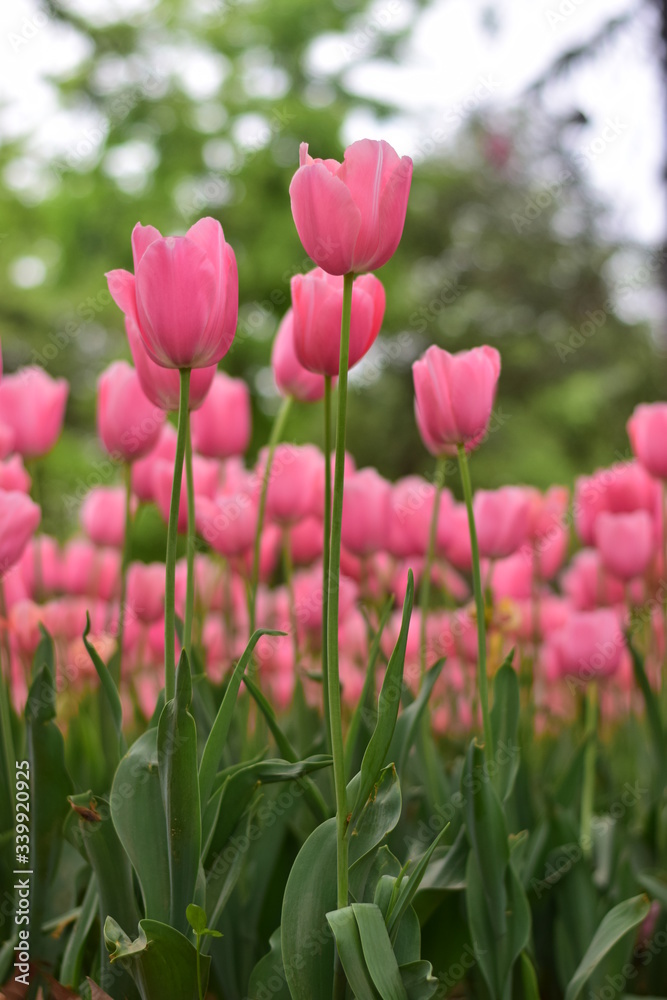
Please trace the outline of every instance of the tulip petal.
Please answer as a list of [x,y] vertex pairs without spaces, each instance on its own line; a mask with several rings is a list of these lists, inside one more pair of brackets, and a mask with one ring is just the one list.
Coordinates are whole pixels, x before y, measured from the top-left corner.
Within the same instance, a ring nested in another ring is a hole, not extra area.
[[[379,215],[379,236],[375,252],[367,264],[368,270],[376,270],[385,264],[394,254],[400,242],[403,232],[412,177],[412,160],[408,157],[403,157],[389,179],[381,195]],[[355,250],[355,261],[358,252],[358,246]]]
[[133,230],[131,239],[135,274],[140,262],[145,252],[152,243],[162,238],[160,231],[151,225],[147,226],[137,223]]
[[117,269],[105,273],[110,294],[115,303],[127,317],[137,324],[137,313],[135,287],[135,275],[123,269]]
[[307,253],[316,263],[330,274],[341,275],[349,272],[352,268],[354,247],[361,227],[361,214],[345,184],[320,162],[298,168],[290,185],[290,195],[293,215],[298,234]]

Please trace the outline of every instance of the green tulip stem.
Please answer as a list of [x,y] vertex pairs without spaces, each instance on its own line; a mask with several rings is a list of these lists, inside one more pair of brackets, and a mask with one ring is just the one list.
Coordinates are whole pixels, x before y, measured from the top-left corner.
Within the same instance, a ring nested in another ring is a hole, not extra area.
[[194,566],[195,544],[195,501],[193,467],[193,458],[189,409],[186,415],[186,433],[185,456],[187,500],[187,542],[186,555],[187,567],[186,596],[184,626],[184,645],[191,671],[193,670],[193,663],[191,654],[195,587]]
[[177,440],[167,537],[166,556],[165,615],[165,698],[167,702],[175,696],[175,574],[178,522],[183,468],[187,434],[190,378],[191,373],[190,369],[180,369],[180,389]]
[[598,705],[598,690],[596,681],[591,681],[587,686],[585,698],[585,712],[584,721],[586,745],[585,749],[580,821],[580,842],[582,851],[585,857],[590,857],[592,852],[591,832],[594,803],[596,761],[597,747]]
[[117,667],[111,674],[115,673],[114,679],[119,687],[122,673],[123,645],[127,598],[127,577],[130,555],[130,542],[132,518],[131,507],[132,488],[131,477],[132,467],[130,463],[125,463],[123,471],[125,490],[125,513],[123,545],[121,563],[119,620],[118,621],[118,654]]
[[337,837],[337,909],[348,906],[348,817],[338,655],[339,592],[343,499],[350,329],[353,279],[353,273],[344,276],[338,388],[338,400],[330,555],[330,571],[327,578],[328,608],[327,637],[327,680],[329,696],[329,711],[336,805]]
[[494,759],[494,743],[488,703],[488,684],[486,656],[485,604],[481,581],[479,550],[473,509],[472,490],[467,454],[463,445],[458,445],[458,459],[465,502],[467,510],[471,545],[473,584],[476,608],[478,639],[478,689],[482,715],[485,757],[488,764]]
[[329,703],[327,644],[328,638],[328,584],[330,568],[331,524],[331,453],[332,381],[331,376],[324,376],[324,453],[325,457],[324,480],[323,543],[322,627],[322,650],[321,654],[322,668],[323,704],[328,752],[331,748],[331,729]]
[[435,553],[438,519],[442,490],[445,478],[447,462],[445,456],[440,456],[437,461],[435,475],[435,493],[431,518],[427,552],[423,570],[420,593],[420,673],[419,686],[421,690],[427,666],[427,651],[426,647],[427,637],[427,622],[430,599],[431,576]]

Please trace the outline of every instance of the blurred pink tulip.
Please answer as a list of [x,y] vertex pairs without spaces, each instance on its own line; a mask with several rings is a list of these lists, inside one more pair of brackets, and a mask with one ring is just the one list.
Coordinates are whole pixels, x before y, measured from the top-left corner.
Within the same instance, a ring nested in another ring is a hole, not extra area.
[[251,433],[251,417],[250,396],[247,384],[241,379],[232,378],[222,372],[217,372],[209,392],[200,409],[191,415],[191,426],[193,447],[200,454],[210,458],[226,458],[244,453],[248,446]]
[[274,341],[271,360],[276,384],[282,396],[291,397],[301,402],[316,402],[324,396],[325,381],[322,375],[310,371],[303,366],[297,357],[294,341],[294,325],[293,310],[290,308],[281,322]]
[[[318,513],[316,506],[317,484],[322,464],[322,454],[314,445],[304,445],[300,446],[283,443],[276,447],[270,472],[266,502],[266,515],[268,519],[284,526],[296,523],[305,517]],[[257,470],[259,479],[263,478],[266,459],[266,449],[263,449],[259,458]]]
[[437,549],[455,568],[466,572],[470,570],[472,563],[471,546],[467,511],[464,504],[454,503],[450,509],[441,532],[438,524]]
[[149,624],[162,619],[164,614],[165,574],[165,566],[161,563],[154,563],[148,564],[136,562],[129,566],[127,578],[127,595],[128,617],[133,617],[144,623]]
[[233,558],[247,551],[254,544],[258,513],[258,494],[243,492],[236,494],[219,494],[213,499],[198,497],[196,503],[196,519],[197,529],[205,541],[226,558]]
[[289,528],[289,542],[293,564],[306,567],[322,557],[323,543],[323,524],[319,518],[310,515]]
[[612,576],[604,569],[599,554],[596,550],[587,548],[577,552],[561,576],[561,585],[564,594],[568,596],[577,610],[591,610],[602,605],[610,605],[622,603],[624,599],[624,587],[622,581]]
[[97,418],[99,436],[105,448],[112,457],[128,462],[132,462],[148,454],[157,443],[165,417],[164,412],[149,401],[142,389],[136,371],[126,361],[115,361],[104,371],[98,381]]
[[484,346],[453,354],[433,345],[412,365],[415,393],[415,409],[417,425],[426,448],[434,455],[457,454],[457,445],[465,445],[467,451],[479,446],[488,429],[501,366],[500,355],[495,348]]
[[[62,588],[62,556],[58,542],[53,538],[47,535],[39,534],[32,538],[26,547],[20,560],[18,568],[30,594],[34,596],[38,588],[41,597],[54,594]],[[38,568],[39,570],[39,588],[36,587]]]
[[140,501],[149,502],[154,499],[154,469],[157,462],[164,460],[170,462],[173,469],[176,452],[176,431],[172,424],[165,422],[162,427],[157,442],[151,451],[144,457],[133,462],[131,475],[133,492]]
[[4,576],[19,560],[39,524],[41,517],[41,509],[22,491],[12,491],[0,490],[0,577]]
[[627,424],[627,429],[633,451],[639,461],[649,474],[663,480],[667,480],[667,402],[657,402],[650,404],[641,404],[636,407]]
[[[387,548],[398,559],[416,555],[423,556],[427,550],[435,493],[435,487],[420,476],[408,476],[395,482],[391,489],[391,507],[389,532]],[[447,494],[441,501],[441,512],[451,501],[451,494]]]
[[574,677],[582,684],[613,674],[619,666],[625,645],[623,634],[619,625],[617,614],[612,609],[603,608],[591,611],[573,612],[562,627],[553,633],[550,638],[551,648],[556,654],[560,675]]
[[601,512],[596,519],[594,526],[594,538],[603,566],[616,577],[625,580],[644,575],[650,564],[655,550],[655,534],[653,521],[649,513],[643,509],[625,514],[615,514],[607,512]]
[[17,454],[6,460],[0,463],[0,489],[12,491],[17,491],[29,493],[31,484],[31,478],[26,470],[20,455]]
[[[336,377],[339,373],[339,363],[343,294],[343,278],[334,276],[316,267],[313,271],[293,276],[291,283],[294,349],[298,360],[309,372]],[[385,307],[385,293],[381,282],[373,275],[364,275],[355,279],[353,284],[348,369],[357,364],[370,349],[381,328]]]
[[[125,323],[134,364],[144,393],[153,404],[163,410],[176,413],[179,409],[180,391],[180,377],[178,371],[172,368],[166,368],[152,360],[146,349],[136,324],[130,317],[126,316]],[[189,408],[192,412],[201,406],[211,386],[216,370],[216,365],[204,368],[196,368],[192,370],[189,389]]]
[[384,549],[388,543],[391,514],[391,484],[372,467],[358,471],[344,483],[342,529],[342,544],[349,551],[358,556],[365,556]]
[[107,273],[108,289],[119,308],[136,324],[147,352],[154,362],[167,368],[205,368],[217,364],[231,347],[236,327],[238,311],[238,281],[236,261],[232,248],[226,243],[220,223],[211,218],[203,218],[190,228],[184,237],[162,237],[157,229],[137,223],[131,235],[135,274],[118,269]]
[[386,141],[363,139],[352,144],[345,150],[344,161],[314,159],[308,155],[308,143],[302,143],[300,149],[300,165],[290,184],[292,211],[297,231],[306,252],[316,263],[330,274],[339,275],[376,270],[388,261],[397,249],[403,230],[412,175],[412,160],[408,157],[400,157]]
[[494,559],[507,557],[516,551],[526,539],[529,528],[530,502],[523,488],[507,486],[494,491],[478,490],[474,497],[473,506],[480,553],[480,557]]
[[629,513],[636,510],[654,511],[660,496],[660,487],[658,482],[650,476],[638,461],[617,463],[606,469],[599,469],[590,476],[581,476],[576,480],[573,510],[576,530],[584,545],[592,545],[594,541],[594,522],[601,511],[607,511],[613,513]]
[[86,495],[80,511],[80,519],[81,525],[88,538],[96,544],[102,546],[111,546],[121,548],[124,542],[125,534],[125,522],[126,492],[123,487],[95,487]]
[[69,389],[68,383],[63,379],[54,380],[38,367],[27,367],[4,377],[0,383],[0,422],[10,428],[13,433],[12,449],[25,458],[41,457],[51,450],[62,430]]

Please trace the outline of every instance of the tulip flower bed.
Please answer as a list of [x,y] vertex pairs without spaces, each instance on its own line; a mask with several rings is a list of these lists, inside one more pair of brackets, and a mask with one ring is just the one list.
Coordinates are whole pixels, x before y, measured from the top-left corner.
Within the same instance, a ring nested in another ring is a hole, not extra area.
[[[109,271],[109,291],[123,313],[134,365],[116,360],[98,379],[98,434],[119,485],[95,486],[81,504],[81,535],[62,545],[42,533],[23,459],[37,460],[51,449],[63,425],[68,386],[33,368],[5,375],[0,383],[1,726],[0,859],[2,894],[0,976],[5,996],[134,1000],[426,1000],[430,997],[523,1000],[667,996],[667,901],[665,504],[667,404],[639,406],[627,425],[634,457],[579,480],[574,491],[511,486],[473,493],[469,456],[485,442],[497,391],[502,395],[501,354],[489,346],[451,354],[433,345],[413,365],[416,422],[435,466],[432,481],[414,475],[391,484],[372,469],[357,469],[345,446],[348,369],[364,357],[382,325],[386,293],[374,272],[393,255],[403,230],[413,165],[386,144],[364,140],[347,149],[343,163],[310,159],[305,145],[290,190],[294,222],[315,269],[292,279],[292,306],[276,334],[272,366],[283,401],[268,444],[252,468],[242,459],[250,438],[249,389],[217,368],[234,340],[239,302],[235,256],[217,220],[202,219],[180,238],[138,224],[131,237],[135,272]],[[131,562],[128,540],[140,507],[153,504],[168,525],[164,563]],[[283,442],[292,400],[321,404],[325,449]],[[459,476],[464,502],[458,503],[446,485]]]

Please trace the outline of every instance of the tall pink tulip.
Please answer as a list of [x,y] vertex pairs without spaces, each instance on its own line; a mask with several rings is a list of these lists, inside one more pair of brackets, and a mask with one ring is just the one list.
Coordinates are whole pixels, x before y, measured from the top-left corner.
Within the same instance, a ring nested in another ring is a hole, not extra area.
[[222,372],[217,372],[210,389],[202,405],[191,417],[192,442],[196,451],[209,458],[226,458],[244,453],[248,447],[251,431],[251,417],[250,396],[247,384],[241,379],[233,378]]
[[211,218],[203,218],[191,227],[184,237],[163,237],[155,227],[137,224],[131,234],[135,274],[120,269],[106,273],[110,292],[118,306],[137,326],[147,352],[156,363],[167,368],[191,369],[209,367],[218,363],[231,347],[236,327],[238,310],[238,277],[234,252],[226,242],[220,223]]
[[633,451],[641,464],[649,473],[659,479],[667,480],[667,402],[657,402],[652,404],[641,404],[636,407],[627,424],[627,429]]
[[605,568],[616,577],[626,580],[643,575],[649,567],[655,551],[655,531],[652,517],[646,510],[638,510],[627,514],[600,513],[595,521],[594,534],[596,544],[602,562]]
[[310,371],[298,360],[294,340],[294,311],[290,308],[281,322],[274,341],[271,359],[276,385],[283,396],[292,397],[302,402],[316,402],[324,396],[325,385],[324,376]]
[[[169,412],[178,412],[180,395],[180,380],[178,371],[158,365],[148,354],[136,324],[130,317],[126,316],[125,323],[132,356],[142,389],[150,401],[159,408]],[[191,375],[189,389],[189,408],[192,412],[201,406],[211,387],[216,370],[216,365],[205,368],[194,369]]]
[[[294,348],[299,362],[312,373],[334,376],[339,375],[342,308],[343,310],[343,279],[317,268],[304,274],[295,275],[291,282]],[[371,347],[381,328],[385,307],[385,293],[381,282],[373,275],[364,275],[355,279],[353,284],[350,326],[349,369],[358,363]]]
[[20,559],[23,552],[38,526],[41,516],[41,509],[26,494],[20,491],[10,491],[0,490],[0,577],[4,576]]
[[488,429],[501,365],[499,352],[493,347],[484,346],[453,354],[433,345],[413,365],[416,420],[423,441],[428,450],[436,456],[456,455],[458,445],[464,445],[467,451],[474,449],[483,439]]
[[403,230],[412,175],[412,160],[408,157],[400,157],[387,142],[363,139],[346,148],[342,164],[332,159],[324,160],[310,158],[306,142],[300,146],[300,165],[290,184],[292,211],[298,233],[305,250],[316,263],[330,274],[338,275],[376,270],[388,261],[397,249]]
[[550,636],[550,647],[555,651],[561,676],[572,676],[584,683],[613,674],[619,666],[625,645],[623,636],[616,613],[613,609],[604,608],[595,610],[571,613],[565,624]]
[[27,367],[4,377],[0,383],[0,423],[8,426],[14,432],[13,449],[25,458],[33,458],[42,456],[51,450],[62,430],[69,387],[65,379],[54,380],[39,367]]
[[113,456],[127,462],[132,462],[148,454],[157,443],[165,418],[164,412],[149,401],[142,389],[136,371],[126,361],[116,361],[111,364],[99,378],[97,408],[98,433],[105,448]]

